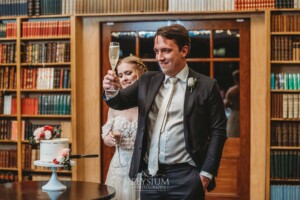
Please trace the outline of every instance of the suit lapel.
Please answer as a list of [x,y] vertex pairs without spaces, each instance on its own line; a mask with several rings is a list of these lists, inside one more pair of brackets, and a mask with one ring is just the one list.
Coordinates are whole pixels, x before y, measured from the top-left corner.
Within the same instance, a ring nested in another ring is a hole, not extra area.
[[[197,92],[199,88],[198,86],[199,82],[198,79],[195,86],[192,91],[191,93],[190,89],[189,91],[188,84],[186,86],[185,98],[184,103],[184,116],[187,116],[190,112],[192,108],[193,104],[198,92]],[[197,73],[191,69],[189,69],[188,80],[189,78],[196,78],[197,80]],[[187,79],[187,83],[188,83],[188,81]]]
[[165,76],[163,73],[158,73],[157,75],[153,76],[150,83],[149,84],[149,88],[147,97],[146,108],[146,113],[148,113],[152,105],[158,91],[161,85],[164,80]]

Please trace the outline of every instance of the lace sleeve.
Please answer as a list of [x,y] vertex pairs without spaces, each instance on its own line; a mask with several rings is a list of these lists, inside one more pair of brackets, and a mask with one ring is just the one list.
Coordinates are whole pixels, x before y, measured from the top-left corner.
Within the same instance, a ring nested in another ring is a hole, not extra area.
[[106,136],[107,136],[112,127],[114,121],[112,118],[111,120],[107,121],[105,125],[102,126],[102,134],[101,135],[103,140]]

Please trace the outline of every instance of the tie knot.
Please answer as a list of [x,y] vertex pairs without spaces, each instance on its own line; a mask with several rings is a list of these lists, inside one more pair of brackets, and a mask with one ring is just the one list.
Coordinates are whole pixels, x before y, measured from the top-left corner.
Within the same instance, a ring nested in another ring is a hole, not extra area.
[[170,77],[169,79],[172,84],[175,85],[177,83],[178,79],[177,77]]

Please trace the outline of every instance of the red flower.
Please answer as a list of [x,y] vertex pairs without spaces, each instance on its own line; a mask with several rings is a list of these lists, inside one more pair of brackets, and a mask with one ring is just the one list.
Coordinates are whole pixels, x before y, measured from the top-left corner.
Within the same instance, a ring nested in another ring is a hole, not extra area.
[[45,133],[43,132],[42,132],[39,137],[41,138],[39,139],[43,139],[45,137]]
[[59,162],[55,159],[57,158],[53,159],[53,163],[55,164],[59,164]]
[[52,132],[54,128],[51,126],[48,125],[44,126],[44,131],[49,130],[51,132]]

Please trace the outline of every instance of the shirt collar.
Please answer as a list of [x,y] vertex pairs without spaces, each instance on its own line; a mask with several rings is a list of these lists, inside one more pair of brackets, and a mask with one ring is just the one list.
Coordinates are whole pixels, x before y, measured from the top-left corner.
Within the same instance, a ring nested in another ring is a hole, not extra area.
[[[175,77],[179,79],[181,81],[186,82],[188,75],[189,69],[187,65],[187,63],[184,68],[179,72],[177,73]],[[169,77],[171,76],[166,75],[165,74],[165,78],[164,82],[165,84]]]

